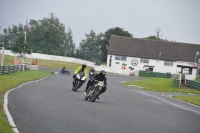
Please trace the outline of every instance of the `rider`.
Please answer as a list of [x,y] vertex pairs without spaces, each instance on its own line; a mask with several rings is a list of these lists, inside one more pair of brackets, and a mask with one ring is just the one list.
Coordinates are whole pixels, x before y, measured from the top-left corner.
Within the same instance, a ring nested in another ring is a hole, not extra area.
[[94,68],[92,67],[89,72],[89,79],[90,79],[94,76],[95,72]]
[[83,63],[81,67],[80,65],[75,71],[73,76],[73,80],[76,76],[76,74],[78,74],[80,72],[84,72],[84,74],[85,80],[83,82],[84,84],[87,78],[87,68],[85,67],[87,67],[86,63]]
[[84,91],[84,95],[88,94],[86,93],[88,88],[89,88],[89,86],[93,85],[93,84],[95,80],[99,81],[103,81],[104,83],[104,85],[102,89],[101,93],[104,93],[106,91],[107,87],[107,83],[106,72],[103,70],[99,71],[101,72],[95,74],[88,82],[86,87]]
[[66,73],[67,70],[66,69],[64,65],[61,71],[63,75],[65,73]]

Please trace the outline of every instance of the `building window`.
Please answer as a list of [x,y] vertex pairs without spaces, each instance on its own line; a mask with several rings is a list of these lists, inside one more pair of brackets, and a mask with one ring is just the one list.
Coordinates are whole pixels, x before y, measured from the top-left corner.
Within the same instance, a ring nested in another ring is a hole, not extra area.
[[115,56],[115,60],[117,60],[126,61],[127,57],[125,56]]
[[183,71],[183,73],[185,73],[189,75],[192,75],[192,68],[184,68]]
[[149,59],[141,58],[140,61],[142,63],[147,63],[148,64],[149,63]]
[[120,56],[115,56],[115,60],[120,60]]
[[164,65],[167,66],[173,66],[173,62],[171,61],[164,61]]
[[126,58],[126,56],[121,56],[121,60],[124,61],[126,61],[127,56]]

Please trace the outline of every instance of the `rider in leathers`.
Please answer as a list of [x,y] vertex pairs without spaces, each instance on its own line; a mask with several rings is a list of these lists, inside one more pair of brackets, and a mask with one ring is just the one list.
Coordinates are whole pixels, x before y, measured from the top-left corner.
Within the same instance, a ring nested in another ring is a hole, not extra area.
[[103,81],[104,83],[104,87],[103,85],[101,93],[104,93],[106,91],[107,87],[107,83],[106,72],[103,70],[101,70],[100,73],[95,74],[92,78],[91,76],[91,78],[88,82],[84,92],[84,95],[88,94],[86,93],[88,88],[89,88],[89,86],[93,85],[93,84],[95,80],[99,81]]
[[92,79],[93,75],[94,77],[95,71],[93,67],[92,67],[89,72],[89,79]]
[[80,65],[75,71],[73,77],[73,82],[71,83],[74,83],[74,79],[79,72],[84,72],[84,75],[85,79],[82,83],[81,86],[84,82],[85,84],[85,82],[87,78],[87,72],[88,74],[87,70],[86,66],[87,67],[86,63],[83,63],[81,67]]

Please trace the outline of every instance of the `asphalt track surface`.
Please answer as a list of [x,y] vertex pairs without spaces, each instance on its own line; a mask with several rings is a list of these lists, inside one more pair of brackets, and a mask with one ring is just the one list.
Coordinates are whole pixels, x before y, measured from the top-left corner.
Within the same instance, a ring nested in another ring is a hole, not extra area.
[[159,93],[143,91],[139,88],[122,85],[120,81],[137,80],[142,80],[140,78],[114,74],[107,74],[108,82],[108,90],[100,96],[100,100],[95,101],[94,103],[86,101],[84,99],[83,91],[86,85],[86,83],[76,92],[72,92],[72,75],[54,75],[38,81],[26,84],[19,88],[10,92],[8,99],[8,108],[20,133],[200,133],[200,108],[187,103],[166,97],[164,93]]

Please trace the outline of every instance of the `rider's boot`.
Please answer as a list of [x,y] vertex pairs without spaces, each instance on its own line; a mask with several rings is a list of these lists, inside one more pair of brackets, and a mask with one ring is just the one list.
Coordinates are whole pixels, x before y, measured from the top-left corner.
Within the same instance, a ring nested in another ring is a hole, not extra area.
[[86,97],[87,94],[84,90],[84,94]]
[[86,97],[87,93],[87,88],[86,90],[87,86],[84,91],[84,94]]

